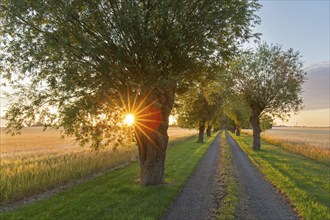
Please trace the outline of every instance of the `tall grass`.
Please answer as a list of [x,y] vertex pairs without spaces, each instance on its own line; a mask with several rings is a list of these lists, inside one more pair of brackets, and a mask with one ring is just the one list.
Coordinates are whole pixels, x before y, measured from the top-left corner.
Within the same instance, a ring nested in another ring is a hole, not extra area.
[[[310,143],[299,140],[299,137],[291,138],[286,138],[284,135],[283,137],[273,136],[270,134],[261,133],[261,139],[271,144],[278,146],[287,150],[307,157],[326,164],[330,164],[330,148],[329,148],[322,146],[317,146]],[[249,134],[247,135],[252,135],[252,131],[250,130],[242,130],[242,133]]]
[[[1,130],[0,157],[0,205],[2,205],[34,195],[34,194],[58,187],[89,176],[96,173],[102,173],[103,171],[127,164],[137,159],[138,155],[138,151],[135,144],[129,144],[116,148],[116,150],[111,147],[97,151],[90,150],[89,148],[82,148],[76,145],[72,139],[61,140],[59,131],[52,130],[43,133],[41,128],[24,128],[21,136],[10,137],[6,135],[3,129]],[[170,138],[169,147],[176,143],[182,142],[197,132],[172,127],[169,131]]]
[[123,147],[115,151],[110,149],[103,149],[99,151],[92,151],[88,149],[80,149],[80,151],[72,148],[65,152],[59,152],[52,154],[48,154],[44,152],[35,152],[5,156],[7,155],[2,156],[0,167],[1,171],[0,186],[0,203],[2,204],[23,198],[48,189],[71,182],[71,181],[88,176],[96,172],[100,172],[107,169],[120,165],[129,163],[137,158],[137,148],[133,145],[129,146]]

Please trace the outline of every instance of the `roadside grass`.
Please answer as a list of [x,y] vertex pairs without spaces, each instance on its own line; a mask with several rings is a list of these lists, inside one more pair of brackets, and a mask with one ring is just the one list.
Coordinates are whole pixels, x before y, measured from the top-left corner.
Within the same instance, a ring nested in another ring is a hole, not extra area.
[[252,137],[242,133],[240,137],[238,137],[232,134],[232,136],[238,143],[251,160],[272,184],[291,201],[299,216],[305,219],[318,219],[322,220],[326,219],[330,219],[330,195],[329,172],[330,166],[294,153],[288,151],[272,144],[262,141],[262,146],[260,151],[258,152],[252,150]]
[[124,168],[118,169],[88,181],[57,194],[47,199],[43,200],[24,206],[12,211],[0,214],[0,219],[158,219],[163,215],[194,169],[212,142],[216,135],[206,139],[206,141],[203,145],[196,143],[196,135],[171,147],[167,151],[165,178],[166,184],[161,185],[144,187],[140,185],[138,181],[139,173],[139,163],[136,161]]
[[[4,130],[0,129],[1,140],[0,145],[0,205],[4,205],[45,191],[76,182],[96,174],[100,174],[116,167],[126,165],[139,158],[136,143],[126,144],[114,149],[110,146],[106,148],[95,151],[85,147],[83,148],[74,143],[72,139],[68,138],[64,140],[60,140],[60,132],[56,130],[48,130],[42,133],[42,128],[23,128],[23,135],[14,137],[6,135]],[[169,146],[180,143],[192,135],[192,131],[178,128],[169,129],[170,137]]]
[[225,132],[222,132],[221,139],[221,156],[220,163],[221,161],[220,170],[220,177],[221,185],[220,183],[221,190],[220,188],[222,198],[221,199],[220,206],[218,210],[218,214],[217,219],[220,220],[228,220],[235,219],[236,208],[238,203],[238,187],[234,177],[232,165],[232,154],[226,139]]
[[[261,133],[261,139],[267,142],[283,148],[290,151],[310,158],[329,165],[330,163],[330,149],[329,147],[321,146],[317,146],[313,145],[309,142],[303,141],[299,141],[299,136],[294,138],[293,139],[292,137],[290,141],[287,136],[280,137],[276,137],[266,133],[267,134],[263,133],[262,135]],[[242,130],[242,133],[252,135],[252,131],[248,130]]]

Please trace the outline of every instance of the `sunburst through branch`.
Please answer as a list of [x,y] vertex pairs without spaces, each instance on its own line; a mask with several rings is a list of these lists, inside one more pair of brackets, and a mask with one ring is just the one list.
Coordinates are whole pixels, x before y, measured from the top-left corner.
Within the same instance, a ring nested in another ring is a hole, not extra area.
[[[138,142],[142,142],[141,138],[144,137],[151,141],[156,147],[156,145],[150,136],[157,134],[157,129],[160,125],[162,121],[162,117],[160,111],[153,106],[158,100],[150,100],[150,92],[142,96],[135,94],[133,98],[128,89],[125,95],[118,93],[119,103],[113,101],[114,107],[110,110],[117,110],[122,111],[122,121],[124,125],[134,128],[134,132]],[[125,98],[123,97],[128,96]]]

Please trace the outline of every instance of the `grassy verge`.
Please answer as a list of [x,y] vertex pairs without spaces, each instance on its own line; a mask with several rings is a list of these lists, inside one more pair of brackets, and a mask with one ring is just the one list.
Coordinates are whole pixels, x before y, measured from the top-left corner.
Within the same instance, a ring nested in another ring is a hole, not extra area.
[[272,144],[262,141],[262,149],[258,152],[252,151],[252,137],[245,134],[243,134],[239,137],[232,135],[236,140],[240,146],[259,169],[272,184],[273,184],[291,201],[299,215],[305,219],[330,219],[330,201],[329,166],[303,156],[292,153]]
[[126,167],[106,174],[77,186],[73,187],[50,198],[30,204],[7,213],[0,213],[0,219],[158,219],[162,216],[177,194],[184,185],[187,179],[191,174],[194,169],[215,137],[215,135],[210,138],[206,138],[206,143],[202,145],[196,143],[196,136],[168,149],[167,153],[165,177],[166,184],[157,186],[142,187],[138,182],[139,170],[139,166],[138,162],[134,162]]
[[238,187],[236,182],[234,178],[232,167],[232,156],[231,151],[228,144],[225,136],[225,132],[222,132],[221,141],[221,156],[220,175],[221,199],[220,206],[218,210],[218,215],[217,219],[222,220],[226,219],[227,220],[234,219],[235,217],[236,208],[238,203]]

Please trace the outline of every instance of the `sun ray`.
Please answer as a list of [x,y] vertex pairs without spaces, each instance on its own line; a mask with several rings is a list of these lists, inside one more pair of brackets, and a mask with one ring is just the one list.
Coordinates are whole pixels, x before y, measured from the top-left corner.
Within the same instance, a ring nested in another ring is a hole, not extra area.
[[138,128],[139,126],[143,127],[152,132],[156,134],[159,133],[155,131],[155,130],[148,126],[144,124],[137,121],[136,124]]
[[160,120],[146,119],[139,119],[139,122],[160,122]]
[[[138,126],[135,127],[149,140],[152,144],[158,148],[159,148],[156,143],[152,140],[146,132]],[[139,137],[138,133],[136,136]],[[155,130],[154,132],[156,133]]]
[[117,98],[111,99],[111,103],[108,109],[112,111],[119,111],[123,118],[121,122],[124,125],[129,126],[134,128],[134,135],[137,141],[142,144],[144,138],[149,142],[156,148],[161,147],[157,145],[157,141],[153,137],[161,134],[157,130],[161,123],[161,115],[159,111],[153,106],[157,103],[158,99],[154,100],[150,100],[151,91],[148,92],[141,96],[138,93],[134,94],[134,97],[131,97],[131,92],[127,86],[127,90],[125,95],[118,91]]
[[131,108],[130,97],[130,92],[128,86],[127,88],[127,102],[128,112],[131,112]]
[[136,93],[134,97],[132,109],[135,110],[136,109],[135,106],[138,98],[138,94]]
[[[138,114],[141,119],[144,117],[158,114],[158,112],[154,111],[155,112],[150,112],[142,114]],[[146,118],[146,120],[147,120],[147,119]]]
[[[144,111],[150,107],[150,106],[154,105],[157,101],[158,100],[155,100],[140,110],[137,110],[139,111],[135,113],[138,115],[140,115],[140,113]],[[145,113],[147,114],[143,114],[143,116],[146,116],[151,113]]]
[[[109,99],[110,102],[115,105],[115,108],[116,106],[119,110],[121,108],[119,104],[114,101],[116,100],[112,99]],[[109,106],[108,108],[111,110],[115,111],[116,109],[112,107]],[[125,107],[125,103],[122,99],[122,103]],[[119,92],[118,94],[121,100],[121,96]]]
[[149,91],[142,99],[139,104],[136,108],[137,111],[136,114],[140,114],[138,113],[140,112],[144,109],[146,108],[144,108],[140,110],[139,110],[143,105],[147,99],[150,93]]
[[126,107],[127,109],[127,105],[124,100],[121,94],[119,93],[121,92],[118,92],[120,100],[122,104],[122,106]]
[[136,130],[134,130],[134,132],[135,138],[136,138],[138,143],[141,143],[141,140],[139,134],[138,136]]

